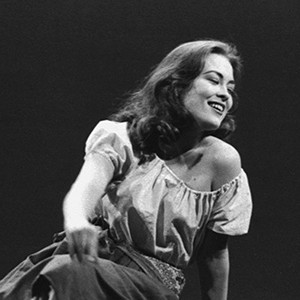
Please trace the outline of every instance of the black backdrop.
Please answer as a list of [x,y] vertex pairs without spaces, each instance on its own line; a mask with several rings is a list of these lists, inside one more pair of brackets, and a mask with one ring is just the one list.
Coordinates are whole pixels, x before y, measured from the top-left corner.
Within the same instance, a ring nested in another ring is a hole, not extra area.
[[[267,299],[300,299],[299,284],[299,242],[298,225],[299,207],[297,165],[299,122],[298,118],[300,89],[298,60],[300,47],[299,5],[297,0],[252,0],[197,0],[192,1],[160,0],[18,0],[0,0],[0,92],[1,150],[0,269],[1,277],[27,255],[50,243],[52,233],[62,230],[61,202],[78,172],[82,162],[85,139],[98,120],[107,117],[127,91],[132,89],[165,54],[180,43],[204,37],[224,39],[236,43],[244,57],[245,69],[240,95],[241,101],[238,117],[238,131],[231,142],[238,148],[243,160],[243,166],[249,175],[254,201],[254,211],[250,233],[246,237],[231,238],[231,275],[229,299],[240,300]],[[187,276],[190,280],[182,299],[197,299],[198,284],[196,271],[192,268]]]

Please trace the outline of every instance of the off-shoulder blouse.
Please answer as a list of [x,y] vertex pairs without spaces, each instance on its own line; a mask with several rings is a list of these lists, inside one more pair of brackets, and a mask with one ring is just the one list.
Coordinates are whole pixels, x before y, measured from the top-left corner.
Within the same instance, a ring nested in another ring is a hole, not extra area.
[[114,178],[106,194],[99,203],[98,212],[104,216],[110,225],[111,230],[116,239],[127,242],[135,246],[138,250],[147,255],[153,256],[176,267],[184,269],[188,264],[203,241],[204,235],[207,228],[219,233],[229,235],[240,235],[248,232],[252,209],[252,201],[247,176],[243,169],[238,176],[215,191],[198,191],[190,188],[157,156],[151,161],[138,166],[138,160],[134,155],[127,131],[127,123],[122,123],[105,120],[98,123],[86,142],[86,155],[91,159],[98,155],[105,157],[111,165],[114,174]]

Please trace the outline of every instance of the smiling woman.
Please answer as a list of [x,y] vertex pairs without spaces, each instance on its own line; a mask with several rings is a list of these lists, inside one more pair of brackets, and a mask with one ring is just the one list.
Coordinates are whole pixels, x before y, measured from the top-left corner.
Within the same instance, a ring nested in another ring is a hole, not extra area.
[[[227,79],[226,86],[232,98],[232,106],[230,110],[223,114],[224,118],[218,128],[211,131],[205,131],[204,135],[212,135],[225,140],[235,129],[235,123],[233,114],[237,107],[238,101],[235,91],[235,82],[239,83],[242,66],[240,58],[235,47],[227,43],[211,40],[203,40],[183,44],[171,51],[145,80],[145,83],[133,93],[124,107],[114,118],[118,121],[135,120],[129,123],[135,125],[129,127],[129,132],[133,141],[136,137],[138,145],[137,150],[142,156],[148,152],[158,153],[162,155],[167,153],[165,147],[172,149],[174,145],[169,147],[172,140],[176,141],[179,137],[190,133],[191,129],[198,131],[200,126],[195,126],[195,120],[191,114],[194,108],[189,109],[183,104],[186,94],[190,92],[198,77],[211,79],[211,88],[214,84],[218,87],[221,87],[221,93],[225,83],[221,82]],[[203,68],[206,68],[216,72],[203,73]],[[219,67],[223,69],[224,74],[218,72]],[[219,104],[225,102],[220,100],[215,104]],[[215,60],[215,65],[209,66]],[[200,138],[196,133],[196,140]],[[229,78],[221,78],[226,75]],[[218,99],[223,98],[222,94]],[[213,67],[218,67],[214,71]]]
[[108,120],[100,121],[87,139],[85,161],[77,178],[65,198],[63,207],[65,232],[56,236],[56,243],[31,256],[3,279],[0,284],[0,299],[141,299],[178,299],[185,282],[184,271],[189,264],[196,263],[198,267],[202,296],[206,299],[223,300],[227,298],[229,267],[228,236],[244,234],[248,232],[252,208],[251,197],[247,177],[242,167],[238,152],[224,140],[234,131],[235,125],[232,113],[236,107],[235,82],[239,75],[241,66],[240,59],[234,46],[219,41],[203,40],[181,45],[168,54],[147,78],[144,84],[133,94],[119,111]]
[[229,61],[225,56],[217,54],[210,54],[207,58],[203,69],[199,76],[193,81],[192,86],[182,100],[185,107],[191,114],[198,125],[198,136],[201,137],[205,131],[212,131],[218,129],[233,105],[233,100],[232,95],[234,90],[233,69]]

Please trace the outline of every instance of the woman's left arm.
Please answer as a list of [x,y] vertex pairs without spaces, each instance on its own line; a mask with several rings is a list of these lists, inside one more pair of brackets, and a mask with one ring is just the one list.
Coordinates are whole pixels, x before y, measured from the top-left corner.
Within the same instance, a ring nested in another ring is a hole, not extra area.
[[228,240],[228,236],[216,233],[208,229],[205,238],[204,242],[199,253],[197,257],[197,262],[199,273],[200,282],[202,297],[201,299],[206,300],[226,300],[228,291],[229,267],[229,259]]
[[[229,270],[229,260],[228,239],[228,235],[215,232],[208,228],[205,235],[205,238],[197,257],[197,261],[199,272],[202,295],[202,298],[206,300],[226,300],[228,292]],[[217,190],[237,176],[241,171],[241,162],[239,154],[231,145],[221,142],[223,143],[216,143],[212,151],[212,167],[214,175],[212,181],[212,190]]]

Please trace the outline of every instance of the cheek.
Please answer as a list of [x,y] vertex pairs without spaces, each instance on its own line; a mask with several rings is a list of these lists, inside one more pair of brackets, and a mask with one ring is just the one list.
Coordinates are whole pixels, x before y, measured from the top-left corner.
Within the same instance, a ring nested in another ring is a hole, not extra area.
[[190,110],[197,109],[199,108],[199,105],[203,105],[206,101],[215,95],[215,92],[213,88],[206,84],[196,84],[184,95],[183,100],[183,102],[184,106]]
[[197,94],[197,95],[203,99],[209,98],[215,94],[216,94],[216,90],[215,87],[205,82],[201,82],[201,84],[196,85],[195,91]]
[[214,88],[215,87],[207,86],[204,85],[202,86],[196,90],[196,94],[199,100],[205,101],[205,100],[209,99],[215,95],[216,93],[216,92]]

